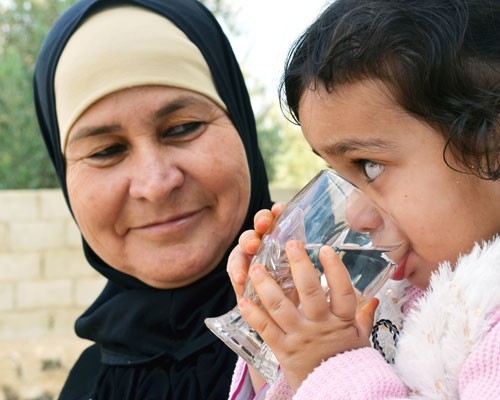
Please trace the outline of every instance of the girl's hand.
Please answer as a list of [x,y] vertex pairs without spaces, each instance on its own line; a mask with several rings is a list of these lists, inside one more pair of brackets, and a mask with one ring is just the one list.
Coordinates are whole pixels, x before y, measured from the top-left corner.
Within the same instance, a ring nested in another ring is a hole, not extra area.
[[252,258],[256,253],[261,241],[261,237],[266,233],[274,221],[282,212],[286,205],[283,203],[275,203],[271,210],[264,209],[257,212],[254,218],[254,230],[249,230],[242,233],[239,239],[239,243],[232,251],[228,259],[227,270],[233,287],[238,298],[242,295],[244,288],[249,266]]
[[302,244],[297,241],[290,241],[285,248],[300,301],[300,309],[285,295],[279,286],[269,275],[261,265],[253,265],[249,272],[250,276],[264,308],[259,307],[248,298],[240,298],[239,304],[242,315],[270,347],[279,361],[288,382],[296,391],[307,375],[324,360],[337,354],[349,350],[370,346],[369,335],[373,321],[373,314],[379,301],[374,300],[358,311],[357,306],[357,296],[352,286],[348,272],[343,263],[331,247],[325,246],[321,248],[319,258],[325,272],[325,276],[331,293],[329,301],[320,284],[317,273]]

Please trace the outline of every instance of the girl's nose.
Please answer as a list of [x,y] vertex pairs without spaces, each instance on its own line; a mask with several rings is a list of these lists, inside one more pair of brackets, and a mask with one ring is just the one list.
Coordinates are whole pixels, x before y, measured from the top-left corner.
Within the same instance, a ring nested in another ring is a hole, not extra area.
[[380,228],[383,224],[383,218],[380,212],[372,201],[364,194],[358,190],[353,190],[349,196],[347,203],[346,218],[349,225],[353,230],[364,233],[370,233]]
[[149,151],[131,158],[130,169],[130,183],[129,192],[131,197],[138,199],[145,199],[152,202],[156,202],[163,201],[174,190],[182,185],[184,181],[184,175],[175,162],[161,151]]

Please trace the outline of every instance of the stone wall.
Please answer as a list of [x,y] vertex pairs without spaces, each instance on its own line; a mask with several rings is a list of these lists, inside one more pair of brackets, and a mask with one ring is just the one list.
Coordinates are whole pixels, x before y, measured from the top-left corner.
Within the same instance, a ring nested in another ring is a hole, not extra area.
[[[67,374],[79,354],[89,343],[76,337],[73,331],[74,321],[96,297],[105,284],[104,279],[88,266],[82,252],[80,236],[59,190],[19,190],[13,191],[0,191],[0,400],[55,400]],[[287,201],[295,190],[277,189],[272,191],[274,200]]]
[[0,191],[0,400],[42,400],[56,399],[63,381],[75,359],[88,343],[76,337],[73,331],[74,322],[101,290],[105,280],[87,265],[82,252],[80,236],[59,190],[34,190],[30,191]]

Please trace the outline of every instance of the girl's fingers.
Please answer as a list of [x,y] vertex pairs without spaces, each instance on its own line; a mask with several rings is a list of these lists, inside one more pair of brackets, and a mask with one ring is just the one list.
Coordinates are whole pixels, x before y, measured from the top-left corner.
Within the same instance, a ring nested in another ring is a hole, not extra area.
[[257,231],[251,230],[247,230],[240,235],[238,243],[241,248],[246,254],[246,255],[250,257],[256,254],[261,242],[261,235],[256,232]]
[[264,209],[257,212],[254,217],[254,228],[257,233],[261,236],[266,233],[272,224],[275,219],[274,215],[269,209]]
[[232,251],[229,256],[227,266],[227,272],[230,278],[230,280],[237,297],[238,299],[243,293],[244,289],[248,272],[250,262],[249,258],[242,249],[240,245],[237,245]]
[[269,315],[283,331],[290,331],[299,319],[299,312],[293,301],[288,298],[278,284],[269,274],[261,264],[255,264],[250,267],[249,274],[252,283],[258,296],[260,301]]
[[310,260],[306,251],[302,243],[296,240],[291,240],[286,245],[286,251],[288,259],[290,263],[293,277],[298,294],[303,314],[307,319],[314,320],[320,320],[326,317],[330,314],[330,310],[326,296],[321,286],[320,279],[320,275]]
[[372,329],[373,325],[375,312],[378,306],[379,302],[378,298],[373,298],[358,311],[356,315],[356,319],[362,331],[368,336]]
[[273,213],[274,218],[278,218],[286,207],[286,203],[281,202],[278,202],[274,203],[271,209],[272,215]]
[[238,304],[241,315],[253,329],[257,331],[259,335],[270,347],[274,347],[275,344],[280,342],[285,334],[277,324],[273,320],[265,310],[260,307],[247,297],[242,297],[238,300]]
[[351,282],[350,276],[345,266],[340,258],[330,246],[324,246],[320,249],[319,258],[324,269],[327,282],[330,289],[330,311],[336,316],[341,319],[348,320],[354,318],[356,313],[357,301],[357,297]]

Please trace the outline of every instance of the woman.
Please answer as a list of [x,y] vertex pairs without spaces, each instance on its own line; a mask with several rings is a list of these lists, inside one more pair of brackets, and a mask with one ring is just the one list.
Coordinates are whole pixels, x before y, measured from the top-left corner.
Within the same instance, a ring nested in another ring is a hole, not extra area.
[[234,306],[235,301],[225,269],[229,249],[234,246],[239,233],[250,227],[256,210],[270,205],[266,174],[257,142],[254,118],[242,75],[227,39],[214,18],[204,7],[194,0],[174,0],[166,2],[147,0],[109,2],[105,0],[84,0],[71,7],[56,23],[46,39],[37,61],[34,80],[36,110],[41,130],[65,197],[82,234],[85,254],[90,264],[109,280],[101,295],[76,322],[76,334],[96,343],[85,351],[73,368],[61,394],[60,399],[219,399],[226,397],[236,356],[205,327],[204,318],[223,314]]

